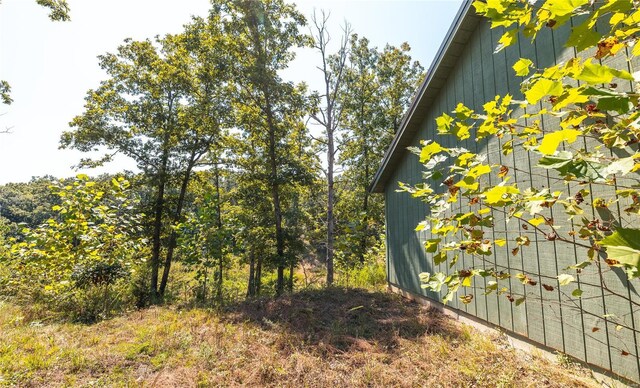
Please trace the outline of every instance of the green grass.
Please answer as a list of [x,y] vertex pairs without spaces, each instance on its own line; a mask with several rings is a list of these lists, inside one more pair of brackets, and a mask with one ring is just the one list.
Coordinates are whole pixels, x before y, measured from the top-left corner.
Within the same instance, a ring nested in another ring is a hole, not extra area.
[[0,305],[0,385],[31,386],[205,386],[226,385],[271,386],[525,386],[597,386],[584,370],[565,367],[510,349],[501,338],[479,333],[440,314],[390,294],[334,288],[304,291],[277,299],[260,299],[231,305],[220,311],[203,309],[151,308],[92,325],[61,323],[35,324],[24,319],[21,308],[5,303]]

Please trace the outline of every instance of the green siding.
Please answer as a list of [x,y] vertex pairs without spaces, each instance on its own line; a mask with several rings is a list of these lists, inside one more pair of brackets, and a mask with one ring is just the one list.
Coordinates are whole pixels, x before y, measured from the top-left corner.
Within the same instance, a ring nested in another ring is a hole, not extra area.
[[[483,295],[484,279],[474,279],[474,300],[466,306],[455,299],[450,306],[534,341],[635,381],[640,381],[640,362],[637,357],[624,356],[623,352],[640,354],[639,335],[630,330],[617,328],[614,322],[604,322],[597,317],[580,314],[578,309],[583,308],[600,315],[607,313],[622,317],[626,325],[636,329],[640,326],[640,312],[627,299],[639,304],[640,296],[626,282],[619,272],[611,271],[603,275],[610,291],[600,288],[601,279],[596,275],[586,273],[577,277],[577,285],[591,297],[577,300],[575,309],[565,304],[572,289],[559,289],[556,274],[586,257],[586,251],[571,245],[547,241],[540,235],[514,221],[506,222],[504,215],[494,214],[496,226],[488,237],[495,238],[527,234],[533,242],[514,256],[510,251],[515,247],[512,243],[496,248],[492,256],[484,261],[462,253],[454,269],[485,267],[525,273],[538,282],[537,286],[524,286],[517,281],[511,283],[514,294],[527,293],[527,301],[520,307],[510,303],[504,295]],[[491,29],[483,20],[472,34],[428,114],[412,144],[418,147],[420,140],[436,138],[435,118],[454,109],[459,101],[477,110],[497,95],[511,94],[516,99],[523,99],[519,87],[522,78],[515,75],[510,66],[521,57],[531,58],[538,67],[547,67],[567,60],[575,55],[575,50],[561,46],[569,32],[568,28],[542,30],[534,44],[522,36],[517,45],[496,54],[492,53],[503,31]],[[389,282],[411,292],[439,301],[443,295],[421,289],[418,275],[422,272],[448,271],[448,264],[435,266],[423,249],[424,240],[430,238],[428,231],[416,232],[414,227],[427,216],[427,205],[398,190],[398,182],[413,184],[421,182],[421,167],[416,156],[406,150],[385,187],[388,267]],[[448,147],[459,146],[487,155],[489,163],[507,165],[521,188],[545,186],[571,195],[580,189],[573,186],[569,190],[550,173],[537,171],[531,175],[532,168],[537,162],[537,157],[527,152],[515,152],[507,156],[501,155],[499,139],[477,142],[471,139],[460,142],[452,137],[438,137],[438,141]],[[639,59],[626,63],[620,58],[612,58],[616,66],[628,67],[631,72],[640,67]],[[458,202],[449,210],[453,213],[468,211],[468,205]],[[559,120],[544,118],[543,127],[555,128]],[[590,187],[592,198],[604,196],[596,187]],[[532,113],[546,107],[544,102],[526,112]],[[491,183],[499,183],[499,178],[494,175],[485,178]],[[543,283],[556,288],[551,292],[544,290]],[[619,87],[628,90],[632,87],[630,83]],[[562,224],[558,213],[555,224]],[[520,124],[528,124],[523,118]],[[571,225],[567,220],[565,228]]]

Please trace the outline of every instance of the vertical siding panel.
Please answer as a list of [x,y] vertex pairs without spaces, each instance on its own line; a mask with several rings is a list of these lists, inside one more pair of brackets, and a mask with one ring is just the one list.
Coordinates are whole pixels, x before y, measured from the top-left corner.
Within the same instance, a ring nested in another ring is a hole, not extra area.
[[[510,69],[507,68],[506,57],[504,51],[490,55],[491,63],[485,63],[484,67],[495,75],[491,79],[493,82],[493,94],[503,96],[509,92],[508,87],[507,74]],[[512,273],[512,267],[510,261],[509,245],[507,243],[504,247],[494,246],[494,256],[496,264],[498,270]],[[514,305],[504,296],[499,299],[500,304],[501,322],[501,326],[514,331],[513,313]],[[488,163],[492,165],[504,165],[502,153],[502,140],[494,138],[491,142],[488,152]],[[493,212],[494,220],[494,239],[508,239],[506,231],[508,226],[506,222],[506,217],[504,212]],[[503,28],[489,30],[490,39],[492,43],[490,48],[483,48],[483,52],[491,53],[491,47],[497,47],[498,41],[504,32]],[[510,278],[505,281],[511,291],[513,297],[517,298],[521,287],[520,281]],[[495,186],[503,181],[497,175],[497,173],[492,173],[491,178]],[[487,100],[491,99],[491,96],[487,96]],[[490,79],[490,77],[485,77],[485,79]]]
[[[586,354],[584,339],[584,326],[580,310],[581,300],[571,296],[571,292],[578,287],[573,285],[562,288],[562,316],[564,352],[579,359],[584,359]],[[555,58],[556,64],[561,64],[575,57],[575,49],[563,47],[569,36],[571,24],[567,24],[553,31]],[[577,246],[562,242],[557,242],[556,247],[558,272],[576,272],[572,270],[563,270],[583,260],[578,260],[578,251]],[[581,188],[572,187],[561,182],[556,182],[553,188],[563,192],[562,197],[570,197]],[[557,223],[574,228],[573,221],[564,220],[564,213],[556,214]],[[559,232],[565,237],[571,239],[566,230]],[[551,122],[552,128],[557,128],[557,123]],[[580,251],[581,255],[586,258],[586,252]],[[552,177],[558,177],[555,173]]]
[[[634,310],[634,306],[640,306],[640,294],[636,291],[632,293],[632,284],[627,280],[626,284],[627,294],[629,299],[627,308],[630,313],[625,318],[625,323],[629,324],[633,332],[633,342],[629,345],[632,351],[628,351],[631,355],[635,355],[636,363],[636,375],[635,380],[640,380],[640,310],[636,308]],[[626,67],[622,67],[627,70],[633,75],[638,67],[633,65],[638,63],[632,60],[626,62]],[[633,82],[629,82],[625,89],[626,90],[634,91],[635,90]],[[631,179],[622,179],[623,184],[628,185],[633,184]],[[626,51],[627,57],[630,57],[630,51],[627,47]],[[620,206],[620,202],[619,202],[618,214],[621,215]],[[640,57],[632,57],[637,60]],[[631,201],[630,201],[625,204],[630,205]],[[626,227],[632,225],[623,225]]]
[[[465,79],[464,74],[469,74],[470,68],[470,59],[467,54],[459,60],[454,72],[450,78],[450,82],[454,85],[455,93],[455,101],[450,105],[453,109],[459,102],[466,103],[465,94]],[[472,279],[472,285],[474,292],[474,298],[471,304],[468,305],[468,312],[475,316],[486,317],[486,297],[484,296],[481,287],[484,287],[484,281],[476,278]],[[478,267],[479,264],[472,255],[468,255],[463,252],[462,257],[466,268],[474,267]],[[468,150],[473,150],[475,146],[475,142],[471,139],[465,139],[461,145]],[[467,203],[460,201],[460,211],[465,213],[471,210]],[[462,235],[461,231],[458,235]]]
[[[515,236],[520,236],[523,232],[520,223],[516,218],[509,221],[505,221],[505,228],[507,236],[507,242],[504,248],[504,254],[510,262],[510,266],[514,273],[524,273],[524,253],[520,251],[516,255],[512,255],[511,250],[517,246],[514,240]],[[504,55],[506,79],[506,91],[499,91],[503,94],[508,92],[514,99],[519,100],[523,99],[520,89],[521,77],[517,77],[512,67],[515,62],[520,58],[518,45],[514,45],[504,49]],[[521,180],[526,179],[526,176],[516,168],[526,168],[527,164],[516,163],[516,155],[523,153],[513,152],[502,157],[502,164],[508,167],[513,177],[513,181],[517,184],[520,189],[526,189],[529,185],[521,186]],[[518,306],[512,305],[513,323],[513,330],[517,333],[528,337],[528,322],[527,309],[525,304]],[[526,295],[529,286],[525,286],[516,280],[511,282],[511,285],[516,298]],[[525,112],[520,108],[515,108],[512,117],[518,117]],[[520,120],[517,125],[524,125],[524,120]],[[511,140],[506,137],[506,141]]]
[[[563,338],[562,315],[562,311],[559,305],[559,301],[560,291],[558,286],[556,260],[557,256],[554,242],[546,241],[544,235],[537,233],[538,248],[540,252],[540,272],[543,283],[554,287],[555,291],[546,291],[543,296],[545,299],[543,307],[544,311],[546,336],[546,345],[560,350],[564,350]],[[553,37],[550,29],[543,29],[538,35],[535,42],[537,63],[538,67],[546,67],[553,66],[555,62],[553,46]],[[550,179],[548,173],[543,173],[539,176],[534,176],[534,187],[550,187]],[[549,125],[552,129],[554,122],[557,126],[557,120],[544,117],[541,121],[543,127]],[[543,108],[547,108],[547,101],[541,102]]]
[[[611,293],[606,296],[605,305],[607,314],[613,314],[617,319],[607,321],[607,332],[612,368],[615,373],[637,380],[640,375],[638,367],[637,347],[635,346],[636,336],[632,330],[626,329],[616,329],[619,321],[626,326],[632,326],[635,317],[633,309],[630,310],[629,291],[631,285],[623,271],[613,267],[611,271],[605,271],[603,279]],[[623,56],[608,57],[601,62],[605,65],[620,69],[627,69],[628,64]],[[623,220],[619,201],[615,206],[610,206],[611,217],[616,220]],[[618,91],[631,91],[631,83],[618,79]],[[605,200],[609,199],[613,193],[609,186]],[[623,157],[631,155],[620,151],[618,156]],[[616,184],[624,184],[625,179],[621,177]],[[622,351],[630,353],[626,357]]]
[[[482,73],[481,64],[479,59],[480,53],[473,52],[472,39],[471,37],[463,54],[462,81],[463,101],[466,106],[475,109],[475,102],[474,98],[476,91],[476,79],[481,82]],[[496,306],[490,304],[490,297],[481,293],[476,296],[477,302],[476,306],[479,318],[489,321],[489,314],[496,315]],[[470,254],[474,268],[486,268],[485,262],[481,258]],[[486,280],[482,279],[475,279],[474,284],[479,290],[486,288]],[[469,139],[469,150],[474,153],[478,153],[478,145],[473,139]],[[467,207],[468,212],[474,209]]]
[[[531,247],[520,247],[520,253],[525,259],[523,264],[526,275],[537,281],[537,285],[528,288],[527,297],[525,304],[528,320],[528,328],[529,338],[540,343],[545,344],[545,319],[544,312],[541,300],[543,294],[542,281],[540,277],[540,259],[537,247],[537,241],[535,231],[529,230],[524,234],[531,239]],[[517,152],[514,156],[517,165],[521,167],[524,172],[522,180],[520,183],[524,188],[533,187],[534,181],[532,174],[532,166],[531,153],[527,152]],[[521,35],[518,40],[519,57],[531,59],[538,66],[535,50],[529,39]],[[538,109],[532,108],[527,108],[526,113],[532,113]],[[532,124],[530,119],[524,119],[524,124],[528,125]]]
[[[601,317],[606,314],[605,301],[607,296],[601,286],[601,278],[593,269],[581,276],[582,286],[584,293],[582,297],[583,307],[589,314],[583,317],[585,328],[585,344],[588,362],[608,369],[612,369],[611,359],[607,333],[609,329],[608,325],[603,325]],[[589,197],[584,199],[589,203],[585,203],[585,217],[592,219],[599,217],[590,206],[594,199],[601,195],[601,190],[595,185],[589,185],[587,189],[590,191]],[[581,58],[593,57],[597,51],[594,47],[580,54]],[[584,146],[588,149],[596,145],[585,139]],[[577,24],[582,20],[576,20]]]
[[[473,67],[473,94],[471,100],[471,105],[475,111],[482,112],[482,106],[487,100],[487,96],[493,96],[493,90],[489,91],[485,91],[485,80],[489,77],[493,76],[493,71],[484,66],[488,66],[483,63],[483,48],[489,48],[492,53],[491,45],[492,45],[490,34],[487,34],[487,26],[483,23],[472,37],[468,46],[471,52]],[[487,305],[488,319],[492,324],[500,325],[500,307],[497,295],[494,293],[487,296]],[[488,145],[486,139],[475,143],[476,147],[475,151],[479,154],[486,154],[488,150]],[[483,263],[485,268],[495,267],[495,257],[485,257]],[[480,179],[486,182],[488,177],[484,176]],[[484,259],[480,256],[479,259]],[[489,178],[489,184],[491,183]]]

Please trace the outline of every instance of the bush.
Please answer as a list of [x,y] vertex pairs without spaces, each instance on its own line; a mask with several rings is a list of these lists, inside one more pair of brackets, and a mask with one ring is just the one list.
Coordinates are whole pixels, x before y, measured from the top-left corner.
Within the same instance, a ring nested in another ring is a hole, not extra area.
[[386,246],[385,239],[381,237],[378,243],[367,251],[364,256],[364,262],[359,264],[346,267],[338,266],[336,284],[347,287],[352,287],[378,290],[385,288],[387,283],[386,274]]
[[15,240],[10,253],[3,258],[0,284],[4,285],[2,292],[10,296],[17,302],[27,306],[38,314],[68,318],[85,322],[91,322],[108,317],[133,305],[134,299],[130,282],[132,276],[143,267],[142,252],[143,242],[138,235],[140,216],[133,214],[134,201],[130,196],[128,182],[121,178],[112,180],[108,188],[100,188],[85,175],[79,175],[75,181],[65,186],[62,182],[51,187],[52,192],[60,198],[61,204],[53,207],[56,216],[34,229],[24,228],[22,241]]

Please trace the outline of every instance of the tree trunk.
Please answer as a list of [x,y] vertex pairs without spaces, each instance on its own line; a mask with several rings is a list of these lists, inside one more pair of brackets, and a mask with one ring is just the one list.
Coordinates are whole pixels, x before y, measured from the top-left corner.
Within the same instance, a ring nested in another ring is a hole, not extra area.
[[261,284],[262,286],[261,279],[262,263],[263,261],[262,256],[261,254],[258,258],[256,267],[255,282],[255,296],[259,296],[261,292]]
[[289,266],[289,277],[288,288],[291,293],[293,291],[294,283],[294,264],[292,261]]
[[165,152],[162,157],[161,166],[158,179],[158,191],[154,207],[154,217],[152,243],[151,272],[151,295],[154,304],[159,299],[158,287],[158,279],[160,262],[160,258],[162,227],[162,219],[164,203],[164,195],[166,183],[166,165],[168,161],[168,152]]
[[255,282],[255,257],[253,251],[254,250],[250,250],[249,255],[249,276],[247,293],[247,297],[252,297],[256,295]]
[[[368,217],[369,205],[368,207],[369,197],[368,188],[366,187],[364,188],[363,211],[364,216],[363,219],[363,226],[362,235],[360,243],[360,260],[361,264],[364,264],[367,245],[368,233],[369,235],[368,226]],[[364,149],[363,156],[364,154],[365,174],[365,184],[369,184],[368,183],[370,179],[369,174],[368,151],[369,151],[367,143],[365,138],[364,145]]]
[[168,115],[166,119],[166,127],[164,132],[162,157],[158,171],[158,192],[156,202],[154,206],[154,211],[155,215],[152,240],[153,240],[151,264],[152,268],[151,281],[151,294],[153,303],[157,303],[163,293],[158,291],[158,280],[160,261],[161,242],[162,234],[162,222],[164,207],[164,195],[167,177],[167,168],[169,157],[169,151],[170,129],[172,125],[173,94],[170,90],[168,93]]
[[[195,163],[196,156],[192,154],[182,181],[175,214],[173,220],[174,224],[178,222],[181,218],[185,198],[188,187],[188,184],[191,176],[191,172]],[[170,235],[169,244],[163,270],[163,273],[160,285],[159,292],[160,296],[164,296],[167,284],[171,266],[174,252],[176,246],[177,232],[173,229]]]
[[327,132],[328,141],[327,156],[328,161],[327,174],[327,187],[328,191],[327,208],[327,235],[326,258],[327,276],[326,280],[327,286],[332,286],[334,279],[334,216],[333,212],[335,191],[334,190],[334,164],[335,152],[333,130]]
[[272,95],[271,84],[274,80],[267,70],[267,65],[268,59],[261,38],[258,24],[260,3],[250,1],[246,3],[246,11],[250,17],[248,19],[248,25],[256,54],[257,68],[254,78],[254,82],[260,90],[264,99],[264,104],[263,111],[266,116],[266,121],[269,139],[269,149],[270,181],[274,211],[275,230],[276,234],[277,270],[277,275],[276,294],[281,295],[284,289],[284,271],[285,267],[284,256],[284,238],[282,224],[282,213],[280,199],[278,176],[278,168],[276,154],[276,136],[277,128],[271,98]]
[[272,110],[268,95],[265,90],[267,122],[269,133],[269,155],[271,182],[272,199],[274,208],[274,212],[276,235],[277,271],[276,295],[281,295],[284,290],[284,271],[285,267],[284,252],[284,237],[282,223],[282,213],[280,201],[277,158],[276,153],[276,141],[275,136],[276,128]]
[[[216,201],[216,215],[217,219],[216,222],[216,226],[218,230],[218,236],[220,237],[222,230],[221,202],[220,186],[219,171],[219,166],[217,162],[214,167],[215,175]],[[223,298],[223,258],[222,244],[218,244],[218,248],[219,248],[217,253],[218,257],[218,294],[217,296],[219,301],[222,302]]]

